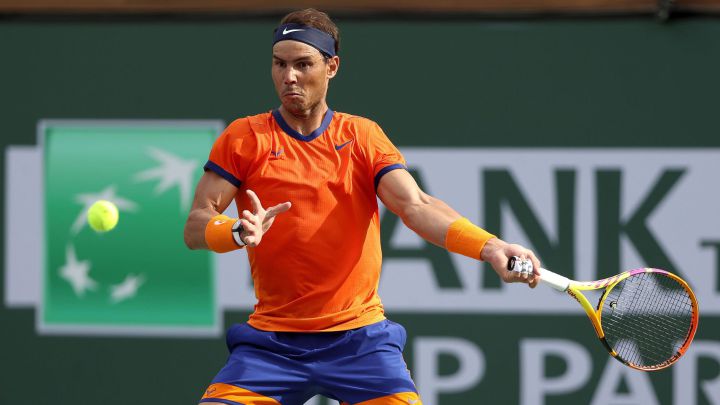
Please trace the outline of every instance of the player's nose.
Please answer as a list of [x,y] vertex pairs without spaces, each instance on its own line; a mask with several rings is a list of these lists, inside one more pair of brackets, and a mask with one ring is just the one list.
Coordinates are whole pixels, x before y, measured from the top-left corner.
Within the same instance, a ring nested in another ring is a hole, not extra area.
[[284,73],[283,78],[285,84],[293,84],[297,82],[297,76],[294,69],[290,68],[286,69]]

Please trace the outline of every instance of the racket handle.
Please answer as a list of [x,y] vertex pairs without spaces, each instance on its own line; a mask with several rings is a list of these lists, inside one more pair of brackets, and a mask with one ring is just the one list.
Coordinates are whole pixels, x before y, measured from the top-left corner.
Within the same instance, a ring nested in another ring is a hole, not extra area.
[[540,282],[544,283],[553,288],[559,291],[563,292],[567,290],[570,283],[570,279],[546,269],[540,267]]
[[[539,271],[540,275],[540,281],[557,290],[562,292],[566,291],[570,283],[570,279],[546,269],[540,267]],[[523,260],[516,256],[512,256],[508,261],[507,268],[510,271],[514,271],[523,273],[531,273],[533,270],[533,263],[529,260]]]

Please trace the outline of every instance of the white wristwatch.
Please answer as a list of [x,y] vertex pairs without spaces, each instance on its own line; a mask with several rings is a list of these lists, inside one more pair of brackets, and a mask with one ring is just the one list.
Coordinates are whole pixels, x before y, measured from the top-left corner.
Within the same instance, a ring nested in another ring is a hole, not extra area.
[[232,234],[234,239],[238,246],[242,247],[248,245],[242,240],[241,233],[242,233],[244,229],[243,227],[240,219],[239,219],[233,224],[232,229]]

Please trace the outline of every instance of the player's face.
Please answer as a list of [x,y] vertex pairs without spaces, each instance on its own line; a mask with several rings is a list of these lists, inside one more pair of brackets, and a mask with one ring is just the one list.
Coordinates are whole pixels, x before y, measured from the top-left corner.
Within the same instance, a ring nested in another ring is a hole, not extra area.
[[337,56],[330,59],[326,62],[322,54],[315,47],[296,41],[287,40],[276,43],[273,48],[272,78],[278,95],[283,106],[290,112],[297,115],[306,115],[324,100],[327,92],[329,81],[337,72],[339,61]]

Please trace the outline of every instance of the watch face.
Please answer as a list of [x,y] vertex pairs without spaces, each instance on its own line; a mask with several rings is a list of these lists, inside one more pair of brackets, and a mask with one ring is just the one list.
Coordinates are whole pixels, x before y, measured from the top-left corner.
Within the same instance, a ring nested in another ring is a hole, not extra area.
[[241,233],[242,233],[244,229],[240,220],[238,219],[235,223],[232,228],[232,231],[233,237],[236,243],[241,247],[246,245],[246,243],[242,240]]

